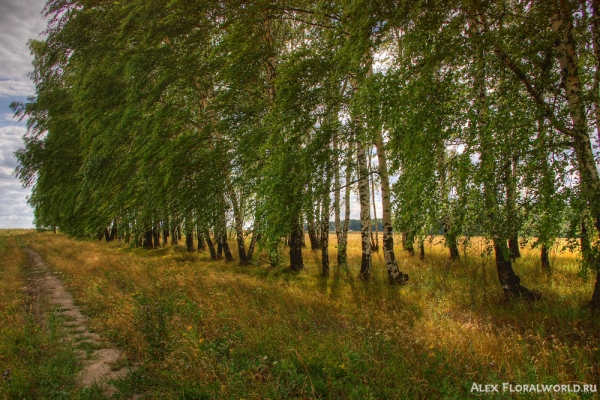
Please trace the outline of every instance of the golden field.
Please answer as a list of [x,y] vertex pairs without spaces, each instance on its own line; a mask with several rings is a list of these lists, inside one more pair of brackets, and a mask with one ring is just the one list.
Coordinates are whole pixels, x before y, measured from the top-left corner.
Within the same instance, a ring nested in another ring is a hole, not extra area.
[[[236,262],[212,261],[206,253],[187,253],[182,245],[147,251],[116,242],[77,241],[60,234],[5,230],[0,236],[11,259],[3,261],[1,296],[8,297],[15,286],[24,285],[15,275],[15,266],[27,263],[19,246],[33,248],[62,279],[90,320],[91,328],[126,351],[126,363],[135,368],[127,378],[115,383],[118,399],[141,393],[145,398],[228,399],[334,398],[405,398],[416,399],[481,397],[471,391],[472,384],[531,384],[600,383],[599,321],[585,306],[591,297],[593,278],[579,274],[579,254],[561,250],[563,244],[557,244],[550,253],[554,273],[548,277],[540,268],[538,249],[524,249],[514,268],[525,286],[542,291],[542,299],[534,303],[507,300],[499,285],[493,257],[485,252],[485,243],[479,238],[472,239],[465,258],[461,248],[461,261],[451,263],[440,236],[425,242],[425,261],[396,249],[400,269],[411,277],[404,287],[388,287],[382,250],[374,254],[372,279],[366,282],[357,279],[360,260],[359,233],[349,233],[349,268],[337,268],[335,244],[331,245],[332,274],[328,279],[320,277],[320,253],[304,249],[305,270],[295,274],[285,267],[271,269],[261,253],[254,266],[239,266]],[[500,398],[555,398],[557,394],[499,393]],[[65,399],[103,395],[74,389]],[[0,368],[6,365],[7,356],[0,358]],[[236,258],[234,242],[229,243]]]

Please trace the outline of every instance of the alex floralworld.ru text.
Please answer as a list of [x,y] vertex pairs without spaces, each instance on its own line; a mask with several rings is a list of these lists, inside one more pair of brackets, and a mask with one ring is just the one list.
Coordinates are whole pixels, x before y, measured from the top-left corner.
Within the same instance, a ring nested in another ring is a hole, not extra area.
[[503,392],[526,393],[546,393],[550,392],[561,393],[597,393],[597,385],[583,384],[557,384],[553,385],[539,384],[511,384],[506,382],[501,384],[482,384],[472,383],[471,392],[484,393],[499,393],[500,389]]

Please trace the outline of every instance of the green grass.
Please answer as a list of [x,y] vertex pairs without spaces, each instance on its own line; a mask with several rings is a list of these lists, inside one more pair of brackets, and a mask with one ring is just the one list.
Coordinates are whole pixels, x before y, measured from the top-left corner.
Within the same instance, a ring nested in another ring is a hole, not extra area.
[[63,340],[65,336],[64,317],[45,300],[38,301],[36,295],[27,290],[28,262],[26,255],[19,246],[21,237],[18,233],[0,231],[0,373],[5,374],[0,379],[0,399],[95,399],[104,398],[98,388],[82,390],[76,388],[76,381],[80,368],[73,345],[69,342]]
[[[428,245],[425,263],[396,250],[401,268],[410,275],[410,283],[402,288],[388,286],[381,253],[375,256],[372,281],[364,282],[357,278],[360,253],[356,237],[350,238],[349,269],[332,268],[332,277],[320,278],[318,254],[304,251],[306,269],[299,273],[260,264],[243,268],[234,263],[212,262],[206,254],[187,254],[181,246],[146,251],[115,243],[73,241],[61,235],[28,233],[19,238],[40,253],[46,262],[60,274],[90,319],[91,328],[120,345],[125,350],[128,362],[138,367],[132,375],[116,383],[121,399],[136,393],[152,399],[234,399],[329,398],[333,399],[456,398],[478,397],[470,392],[473,382],[484,384],[508,382],[549,384],[575,382],[599,384],[600,354],[597,349],[600,337],[599,321],[585,307],[591,296],[592,283],[578,275],[577,254],[553,253],[554,274],[548,277],[540,270],[536,252],[526,250],[514,267],[525,285],[543,292],[542,300],[533,304],[507,301],[500,289],[492,259],[482,258],[477,246],[472,247],[467,260],[448,264],[446,251],[439,245]],[[522,394],[518,398],[552,398],[552,395]],[[511,398],[507,392],[498,398]],[[334,260],[335,247],[329,252]]]

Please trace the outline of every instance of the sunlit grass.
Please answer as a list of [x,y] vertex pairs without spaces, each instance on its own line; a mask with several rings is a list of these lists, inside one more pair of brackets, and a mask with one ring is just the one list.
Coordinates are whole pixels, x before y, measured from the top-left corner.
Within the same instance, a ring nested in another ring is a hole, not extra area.
[[[478,238],[473,239],[459,262],[450,262],[439,237],[427,242],[424,262],[396,248],[399,266],[411,279],[405,287],[388,287],[383,252],[374,253],[372,280],[365,282],[358,279],[360,249],[359,234],[350,234],[348,268],[337,268],[335,242],[331,246],[332,274],[328,279],[320,277],[320,253],[304,249],[305,270],[296,274],[284,266],[271,269],[262,254],[257,265],[242,267],[235,262],[211,261],[205,253],[187,253],[182,246],[152,250],[134,249],[118,243],[78,242],[61,235],[32,233],[21,236],[64,280],[90,319],[93,328],[124,347],[130,360],[140,366],[136,374],[120,386],[124,393],[143,392],[150,398],[289,398],[463,398],[470,395],[471,383],[599,383],[598,321],[584,307],[591,297],[593,278],[586,281],[578,275],[578,254],[553,250],[551,257],[554,272],[550,277],[540,270],[538,250],[523,249],[523,257],[514,265],[525,286],[540,290],[544,297],[537,303],[507,302],[499,285],[493,257],[485,254],[485,244]],[[524,394],[519,397],[544,398],[537,394]]]
[[63,340],[63,322],[58,313],[53,312],[52,306],[28,290],[26,269],[27,263],[27,256],[19,247],[24,231],[0,231],[0,399],[73,398],[77,396],[75,388],[76,375],[79,370],[74,348]]

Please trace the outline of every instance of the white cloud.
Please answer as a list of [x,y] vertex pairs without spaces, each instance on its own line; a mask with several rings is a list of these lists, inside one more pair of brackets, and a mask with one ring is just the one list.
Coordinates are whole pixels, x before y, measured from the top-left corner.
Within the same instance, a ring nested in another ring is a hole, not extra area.
[[35,86],[30,81],[26,81],[22,79],[5,79],[0,81],[0,96],[9,98],[20,97],[24,96],[31,95],[35,92]]
[[[32,58],[27,44],[30,39],[40,39],[39,34],[46,28],[46,22],[41,14],[45,4],[45,0],[2,0],[0,3],[0,78],[8,78],[24,82],[28,82],[27,74],[32,70],[31,62]],[[29,89],[24,95],[33,94],[31,87],[19,86],[13,86],[14,88]]]

